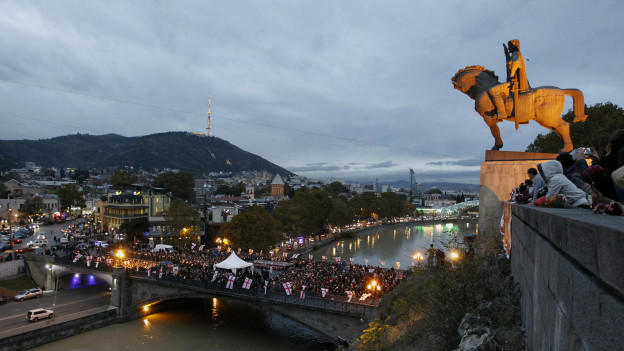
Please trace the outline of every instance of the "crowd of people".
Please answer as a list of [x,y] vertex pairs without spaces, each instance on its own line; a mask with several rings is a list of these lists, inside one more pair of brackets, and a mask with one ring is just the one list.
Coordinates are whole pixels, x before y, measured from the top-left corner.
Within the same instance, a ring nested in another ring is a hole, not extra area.
[[531,168],[527,170],[528,179],[512,190],[512,201],[519,203],[532,203],[538,206],[558,207],[591,208],[597,213],[605,213],[613,215],[622,215],[622,204],[624,200],[624,129],[613,131],[609,138],[605,155],[600,157],[594,148],[585,147],[576,149],[569,153],[563,151],[553,160],[538,164],[536,168]]
[[[353,298],[359,299],[365,294],[370,294],[371,298],[378,298],[389,292],[404,279],[408,271],[400,271],[393,268],[388,269],[366,265],[341,262],[319,261],[281,256],[239,253],[240,258],[248,262],[258,261],[289,262],[293,264],[281,272],[274,272],[266,268],[246,269],[238,269],[234,274],[231,270],[215,269],[214,265],[225,260],[231,254],[230,250],[213,249],[199,250],[184,249],[173,251],[153,252],[147,249],[135,250],[125,249],[125,257],[121,259],[115,256],[115,250],[99,254],[76,251],[68,251],[64,257],[86,265],[89,259],[89,265],[119,266],[129,270],[141,272],[154,278],[176,276],[180,278],[221,284],[225,285],[231,275],[235,277],[234,284],[242,285],[246,278],[251,279],[250,289],[262,289],[266,286],[266,290],[285,292],[285,283],[289,283],[293,293],[305,289],[306,292],[344,296],[350,291]],[[368,286],[374,281],[373,287]],[[170,262],[171,266],[166,265]]]

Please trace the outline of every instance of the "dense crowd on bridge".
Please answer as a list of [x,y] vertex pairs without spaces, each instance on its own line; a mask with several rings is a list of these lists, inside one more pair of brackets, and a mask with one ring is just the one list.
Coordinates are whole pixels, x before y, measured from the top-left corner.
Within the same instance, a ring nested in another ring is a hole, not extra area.
[[[366,265],[331,262],[280,256],[240,253],[239,257],[249,263],[258,260],[293,263],[290,267],[277,274],[265,268],[257,268],[252,270],[238,269],[234,275],[231,270],[215,269],[214,265],[225,260],[232,253],[225,250],[212,249],[208,250],[196,250],[184,249],[171,252],[152,252],[148,250],[125,250],[125,256],[122,260],[114,256],[115,251],[91,255],[85,252],[68,252],[64,257],[76,261],[93,267],[97,265],[108,266],[119,265],[128,270],[140,272],[156,279],[175,275],[180,278],[227,285],[228,277],[235,276],[234,285],[241,286],[247,277],[252,280],[251,289],[262,289],[266,284],[267,290],[285,292],[285,283],[289,283],[292,288],[291,292],[301,291],[305,285],[305,292],[345,296],[350,292],[358,299],[365,294],[370,294],[371,298],[377,298],[392,290],[404,277],[405,271],[400,271],[393,268],[388,269]],[[375,287],[368,287],[375,280]],[[162,262],[171,262],[170,267]]]

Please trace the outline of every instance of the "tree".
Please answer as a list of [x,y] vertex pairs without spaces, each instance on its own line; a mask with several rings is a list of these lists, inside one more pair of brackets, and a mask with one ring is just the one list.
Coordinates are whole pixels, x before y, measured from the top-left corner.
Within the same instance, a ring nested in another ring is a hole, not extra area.
[[144,233],[148,231],[150,225],[148,217],[142,217],[140,218],[132,219],[124,222],[120,225],[119,230],[120,232],[124,233],[129,237],[134,237],[134,240],[140,239],[144,239]]
[[44,208],[44,201],[41,197],[37,196],[35,196],[31,198],[27,198],[24,203],[23,209],[20,211],[22,212],[27,216],[32,216],[37,215],[42,213]]
[[85,180],[89,178],[90,175],[88,170],[84,169],[75,169],[70,175],[70,179],[76,180],[75,181],[79,184],[83,184]]
[[195,198],[194,187],[194,181],[192,175],[187,172],[170,172],[172,171],[163,173],[156,177],[152,183],[152,186],[167,189],[167,191],[171,192],[173,200],[177,198],[194,202]]
[[251,206],[248,210],[237,215],[229,222],[224,225],[221,231],[224,237],[228,239],[231,244],[232,248],[240,248],[244,250],[252,249],[256,251],[262,250],[266,252],[273,246],[283,239],[279,229],[279,224],[271,215],[268,211],[259,206]]
[[277,209],[275,215],[282,225],[285,231],[296,234],[319,234],[325,232],[330,212],[330,203],[329,199],[324,191],[317,189],[307,189],[305,188],[295,193],[294,197],[289,200],[283,201]]
[[0,183],[0,198],[6,198],[7,196],[10,192],[6,187],[7,186],[3,183]]
[[61,204],[61,208],[64,212],[72,207],[78,207],[82,209],[86,206],[82,191],[74,184],[68,184],[63,186],[58,190],[57,194],[60,200]]
[[337,181],[335,181],[327,185],[322,188],[327,192],[330,197],[334,198],[338,196],[339,194],[349,192],[349,188],[343,184]]
[[331,208],[328,219],[330,224],[341,227],[351,224],[355,218],[353,208],[349,207],[345,200],[341,198],[335,198],[331,200]]
[[438,188],[433,188],[429,190],[428,189],[427,194],[442,194],[442,191]]
[[201,222],[200,219],[199,213],[180,199],[174,199],[165,216],[165,227],[168,232],[172,234],[174,243],[179,246],[183,246],[190,243],[194,235],[198,235]]
[[[571,123],[570,128],[570,135],[575,147],[590,147],[595,148],[599,155],[606,155],[606,149],[607,141],[612,131],[619,129],[624,129],[624,110],[620,107],[610,102],[604,103],[600,103],[592,106],[586,107],[585,111],[588,117],[584,123]],[[563,144],[561,138],[553,131],[546,134],[539,134],[531,144],[526,149],[527,152],[535,152],[558,153],[561,149]],[[574,114],[571,109],[563,117],[569,124],[574,118]]]
[[126,171],[121,170],[117,170],[111,177],[110,182],[114,189],[129,189],[132,184],[136,183],[137,178],[133,175],[131,175]]

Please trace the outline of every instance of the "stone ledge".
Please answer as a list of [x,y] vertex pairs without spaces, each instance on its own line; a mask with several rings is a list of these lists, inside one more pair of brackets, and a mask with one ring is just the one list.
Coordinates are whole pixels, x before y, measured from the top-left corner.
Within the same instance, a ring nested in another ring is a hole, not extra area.
[[624,238],[624,216],[611,216],[594,214],[591,210],[583,209],[571,209],[539,208],[532,205],[514,205],[512,222],[519,219],[536,232],[542,235],[556,247],[601,281],[616,291],[620,297],[624,296],[624,266],[621,261],[624,256],[624,246],[622,242]]

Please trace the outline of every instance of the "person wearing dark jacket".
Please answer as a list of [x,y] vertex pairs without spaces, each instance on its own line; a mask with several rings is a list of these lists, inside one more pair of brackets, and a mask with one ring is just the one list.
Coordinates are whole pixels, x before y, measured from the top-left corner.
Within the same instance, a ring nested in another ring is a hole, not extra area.
[[563,170],[563,174],[575,185],[581,190],[583,190],[586,194],[590,194],[591,187],[588,183],[584,182],[581,175],[578,170],[573,158],[569,153],[565,152],[560,154],[555,159],[560,162],[562,166]]

